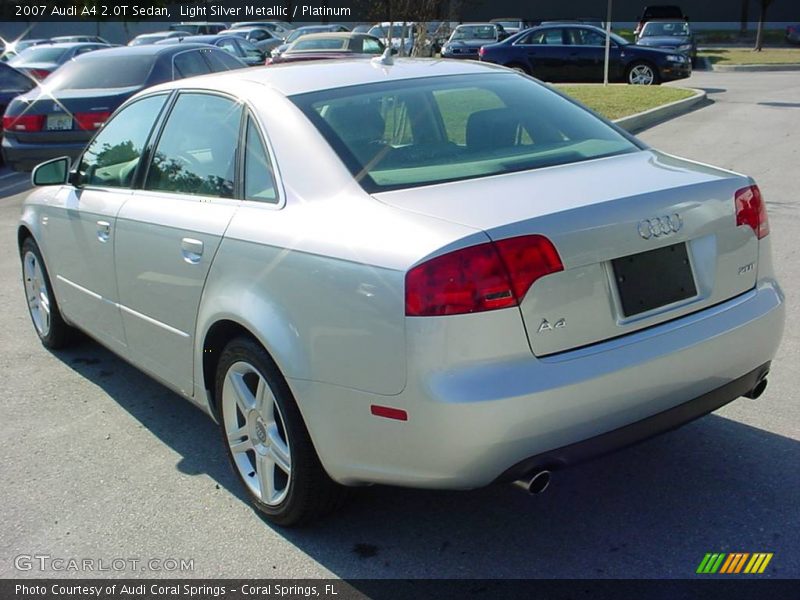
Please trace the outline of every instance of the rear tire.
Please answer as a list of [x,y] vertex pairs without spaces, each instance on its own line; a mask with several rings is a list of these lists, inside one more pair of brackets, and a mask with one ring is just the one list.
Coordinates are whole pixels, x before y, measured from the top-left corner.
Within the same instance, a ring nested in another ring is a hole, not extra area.
[[339,507],[347,496],[347,489],[331,480],[322,466],[295,401],[285,380],[269,355],[256,341],[248,337],[239,337],[226,344],[217,366],[215,388],[222,435],[229,458],[253,505],[268,520],[280,526],[295,526],[308,523]]
[[74,341],[76,331],[63,320],[39,247],[32,238],[28,237],[24,240],[20,250],[22,269],[23,282],[29,313],[38,337],[44,346],[52,350],[64,348]]
[[656,85],[660,83],[658,72],[654,66],[646,62],[637,62],[630,65],[626,73],[626,80],[628,84],[635,85]]

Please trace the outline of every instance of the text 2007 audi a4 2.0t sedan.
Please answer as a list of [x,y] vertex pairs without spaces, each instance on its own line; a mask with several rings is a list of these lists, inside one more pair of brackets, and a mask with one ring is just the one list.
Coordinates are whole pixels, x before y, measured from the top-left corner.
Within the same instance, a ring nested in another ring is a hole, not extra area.
[[51,349],[67,344],[76,327],[210,413],[218,421],[233,467],[256,506],[277,524],[306,522],[338,504],[346,487],[377,483],[430,488],[466,489],[513,480],[536,492],[547,486],[549,471],[624,446],[699,417],[740,396],[759,396],[783,332],[784,298],[772,271],[768,217],[760,191],[751,178],[657,152],[547,87],[507,68],[470,62],[422,62],[387,58],[302,64],[196,78],[152,87],[126,102],[99,131],[70,173],[66,159],[41,164],[32,174],[38,188],[26,200],[18,233],[28,307],[39,338]]

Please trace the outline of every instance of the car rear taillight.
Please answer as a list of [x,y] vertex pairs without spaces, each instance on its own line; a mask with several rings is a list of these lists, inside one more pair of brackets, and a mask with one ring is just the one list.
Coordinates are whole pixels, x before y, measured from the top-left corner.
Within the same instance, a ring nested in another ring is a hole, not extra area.
[[83,112],[75,113],[74,117],[76,123],[80,129],[89,131],[99,129],[112,114],[106,110],[101,112]]
[[5,115],[2,119],[3,130],[11,132],[35,132],[43,130],[45,117],[44,115],[35,115],[21,114],[23,115],[11,116]]
[[759,189],[757,185],[753,185],[738,190],[734,196],[736,212],[736,222],[737,226],[746,225],[752,228],[759,240],[769,234],[769,226],[766,206]]
[[411,269],[406,275],[405,303],[407,316],[436,316],[472,313],[517,306],[535,281],[545,275],[563,270],[563,266],[554,245],[545,237],[538,235],[527,235],[468,247],[434,258]]
[[31,76],[38,80],[43,80],[48,77],[51,73],[51,71],[46,69],[39,69],[35,68],[33,69],[29,69],[28,72]]
[[485,56],[485,51],[484,47],[480,47],[479,51],[478,52],[479,57],[481,57]]

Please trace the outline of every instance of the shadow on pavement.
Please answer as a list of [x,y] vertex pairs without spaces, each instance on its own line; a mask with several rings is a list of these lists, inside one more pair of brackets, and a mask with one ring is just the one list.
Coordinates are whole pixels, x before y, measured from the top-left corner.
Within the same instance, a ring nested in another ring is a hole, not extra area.
[[[548,492],[533,498],[510,486],[496,486],[468,492],[446,492],[377,487],[359,489],[346,509],[306,529],[277,531],[305,553],[341,578],[584,578],[691,577],[706,552],[775,552],[767,577],[800,577],[800,521],[797,517],[800,504],[800,442],[713,415],[635,447],[555,474]],[[58,357],[100,387],[133,417],[183,457],[176,467],[185,474],[206,473],[243,502],[247,500],[228,464],[216,426],[205,414],[95,343],[88,341]],[[778,401],[768,394],[757,401],[738,399],[741,403]]]

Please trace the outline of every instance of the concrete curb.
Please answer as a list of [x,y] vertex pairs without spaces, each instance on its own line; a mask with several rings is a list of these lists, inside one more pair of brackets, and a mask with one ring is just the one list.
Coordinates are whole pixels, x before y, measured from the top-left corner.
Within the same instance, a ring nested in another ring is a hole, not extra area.
[[764,72],[787,71],[796,71],[800,70],[800,64],[796,63],[777,63],[775,64],[763,64],[741,65],[717,65],[711,64],[711,70],[721,72]]
[[615,120],[614,123],[626,130],[630,132],[636,132],[650,127],[654,125],[689,112],[693,107],[706,98],[706,91],[690,88],[680,88],[683,89],[689,89],[695,92],[693,96],[635,114]]

